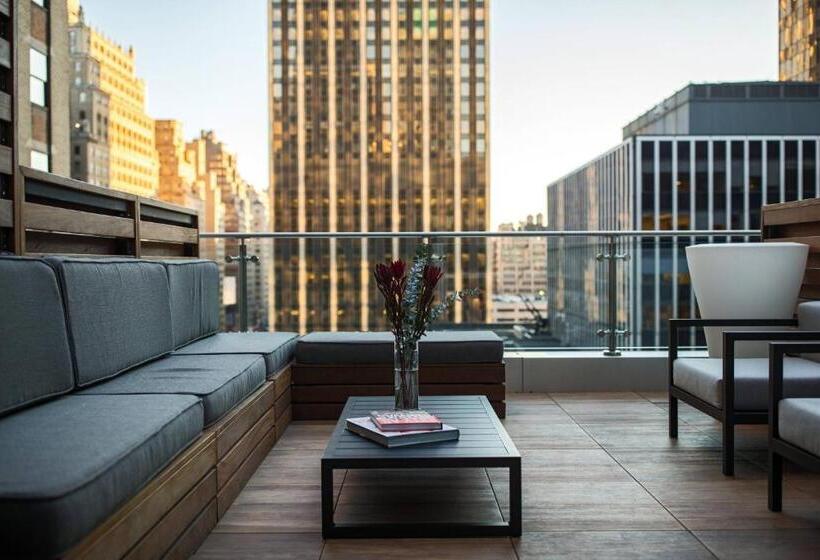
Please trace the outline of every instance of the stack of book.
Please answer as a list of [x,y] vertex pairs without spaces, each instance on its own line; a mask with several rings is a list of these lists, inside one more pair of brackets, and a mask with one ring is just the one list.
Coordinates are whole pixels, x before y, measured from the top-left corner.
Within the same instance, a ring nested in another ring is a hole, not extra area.
[[372,411],[369,417],[352,418],[346,419],[346,429],[363,437],[378,443],[388,448],[436,442],[455,440],[459,439],[459,429],[442,423],[439,418],[427,412],[420,410],[410,410],[408,411]]

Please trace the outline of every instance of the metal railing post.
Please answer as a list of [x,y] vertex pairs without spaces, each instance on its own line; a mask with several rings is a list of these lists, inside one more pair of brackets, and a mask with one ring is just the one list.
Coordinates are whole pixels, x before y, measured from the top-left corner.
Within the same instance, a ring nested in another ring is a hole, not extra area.
[[259,259],[257,255],[248,256],[247,249],[246,238],[241,237],[239,247],[239,256],[225,256],[226,263],[238,262],[238,294],[237,294],[239,317],[239,328],[241,332],[248,332],[248,286],[247,263],[250,261],[259,264]]
[[603,261],[607,261],[608,270],[607,275],[607,329],[601,329],[597,331],[598,337],[607,337],[607,348],[604,352],[604,356],[620,356],[621,354],[617,347],[617,336],[628,335],[629,331],[617,329],[617,306],[618,302],[617,297],[618,290],[617,283],[617,261],[621,260],[625,261],[629,259],[629,255],[625,253],[621,254],[617,254],[617,240],[615,236],[609,236],[607,239],[607,253],[600,253],[595,257],[599,262]]

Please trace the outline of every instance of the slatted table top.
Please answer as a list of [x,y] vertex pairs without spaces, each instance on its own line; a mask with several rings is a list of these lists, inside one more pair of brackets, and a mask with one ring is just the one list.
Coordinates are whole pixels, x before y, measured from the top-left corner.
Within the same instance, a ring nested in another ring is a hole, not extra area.
[[461,437],[456,441],[441,442],[389,449],[345,430],[346,418],[369,416],[371,411],[393,409],[393,397],[349,397],[322,458],[323,462],[343,464],[357,463],[354,467],[366,468],[370,466],[420,466],[442,462],[492,466],[493,462],[503,467],[513,461],[520,461],[520,454],[485,396],[421,396],[419,407],[437,416],[446,424],[459,428]]

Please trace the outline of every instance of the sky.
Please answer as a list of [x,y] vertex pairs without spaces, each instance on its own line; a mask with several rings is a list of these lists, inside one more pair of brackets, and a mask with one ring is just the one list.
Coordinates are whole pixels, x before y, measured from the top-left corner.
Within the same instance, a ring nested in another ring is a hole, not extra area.
[[[491,0],[490,31],[491,201],[492,227],[544,210],[546,185],[621,142],[621,127],[690,82],[758,80],[777,79],[777,0]],[[154,118],[177,118],[184,123],[186,137],[196,136],[200,129],[211,129],[237,153],[241,175],[259,188],[267,188],[267,137],[266,0],[140,0],[83,0],[87,21],[121,44],[135,46],[137,74],[146,80],[148,112]]]

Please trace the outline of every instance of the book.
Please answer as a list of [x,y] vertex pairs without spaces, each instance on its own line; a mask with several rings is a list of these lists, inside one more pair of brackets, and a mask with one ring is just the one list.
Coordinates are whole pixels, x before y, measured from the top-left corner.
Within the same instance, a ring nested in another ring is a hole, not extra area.
[[429,430],[441,430],[443,425],[440,419],[434,415],[422,410],[392,410],[388,411],[371,411],[370,417],[374,424],[382,431],[406,431]]
[[368,416],[359,418],[347,418],[346,423],[346,429],[360,436],[390,448],[429,443],[455,440],[459,439],[459,429],[445,424],[440,430],[404,431],[385,432],[379,429]]

